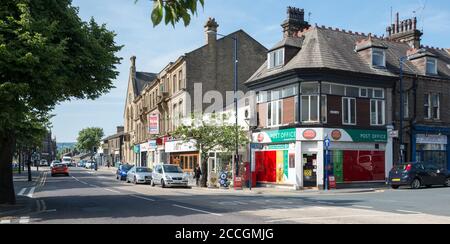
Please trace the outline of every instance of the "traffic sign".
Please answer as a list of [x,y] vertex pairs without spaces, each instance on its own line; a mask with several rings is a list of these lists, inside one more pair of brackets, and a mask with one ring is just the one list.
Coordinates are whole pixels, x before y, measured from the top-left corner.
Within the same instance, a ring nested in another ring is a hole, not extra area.
[[329,149],[327,148],[329,148],[331,144],[331,140],[328,138],[327,137],[324,141],[324,145],[327,150]]

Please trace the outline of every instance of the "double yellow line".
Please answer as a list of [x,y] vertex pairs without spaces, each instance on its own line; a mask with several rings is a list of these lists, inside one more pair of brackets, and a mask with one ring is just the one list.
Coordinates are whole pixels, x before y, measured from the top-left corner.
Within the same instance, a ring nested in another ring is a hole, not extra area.
[[38,182],[37,187],[41,188],[45,186],[46,180],[47,182],[48,171],[45,171],[41,176]]

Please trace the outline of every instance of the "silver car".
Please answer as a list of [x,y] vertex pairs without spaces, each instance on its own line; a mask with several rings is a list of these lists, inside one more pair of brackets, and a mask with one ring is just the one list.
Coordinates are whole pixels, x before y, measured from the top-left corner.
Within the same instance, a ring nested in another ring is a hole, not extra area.
[[131,182],[135,184],[143,183],[144,184],[149,184],[151,183],[152,175],[152,171],[150,168],[142,167],[137,167],[135,166],[128,171],[126,179],[127,183],[129,183]]
[[188,181],[189,179],[187,174],[183,173],[182,169],[179,166],[175,165],[167,164],[163,164],[161,165],[156,165],[153,172],[152,177],[151,186],[160,185],[164,188],[167,187],[179,186],[177,187],[188,187]]

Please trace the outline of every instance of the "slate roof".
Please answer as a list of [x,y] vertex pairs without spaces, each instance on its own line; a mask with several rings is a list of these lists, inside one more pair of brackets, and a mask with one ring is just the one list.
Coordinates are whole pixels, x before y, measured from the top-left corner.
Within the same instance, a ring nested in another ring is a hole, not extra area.
[[[373,68],[371,64],[355,51],[357,42],[368,39],[368,36],[321,27],[314,27],[302,33],[302,37],[296,37],[297,43],[301,43],[301,50],[286,64],[282,67],[268,70],[267,64],[267,60],[246,83],[248,84],[266,78],[294,70],[301,72],[302,69],[329,69],[343,71],[347,71],[372,75],[378,75],[394,77],[398,76],[399,70],[399,58],[407,55],[407,51],[411,48],[405,43],[401,43],[373,37],[373,42],[386,48],[386,68]],[[425,47],[427,51],[433,53],[438,58],[438,73],[441,78],[450,78],[450,69],[447,64],[450,64],[450,53],[444,50]],[[407,60],[404,66],[404,73],[415,74],[419,73],[415,66]],[[278,48],[282,46],[277,43]]]
[[134,92],[135,96],[139,96],[142,92],[147,84],[154,82],[157,76],[157,74],[145,72],[136,72],[136,78],[134,82],[133,83]]

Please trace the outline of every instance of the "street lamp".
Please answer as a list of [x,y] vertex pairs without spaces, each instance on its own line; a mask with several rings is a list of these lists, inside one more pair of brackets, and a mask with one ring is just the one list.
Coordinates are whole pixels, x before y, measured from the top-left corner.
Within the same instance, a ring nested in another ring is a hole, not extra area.
[[[236,132],[235,139],[235,176],[236,178],[239,174],[239,146],[238,148],[239,142],[238,144],[239,137],[238,132],[239,134],[238,125],[238,73],[238,40],[237,35],[233,36],[229,36],[234,42],[234,97],[235,119],[235,134]],[[223,37],[227,37],[228,36],[220,34],[216,34]]]

